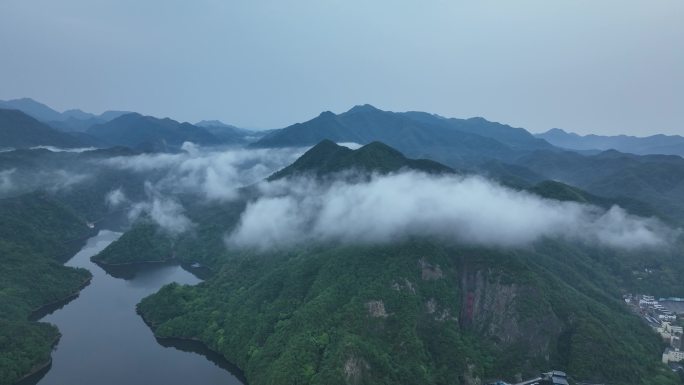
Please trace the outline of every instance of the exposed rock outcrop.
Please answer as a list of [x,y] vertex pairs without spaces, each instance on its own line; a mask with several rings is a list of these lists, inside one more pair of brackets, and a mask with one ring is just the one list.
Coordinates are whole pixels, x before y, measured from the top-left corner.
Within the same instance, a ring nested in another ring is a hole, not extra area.
[[376,318],[386,318],[389,314],[386,312],[384,302],[381,300],[372,300],[365,304],[370,316]]

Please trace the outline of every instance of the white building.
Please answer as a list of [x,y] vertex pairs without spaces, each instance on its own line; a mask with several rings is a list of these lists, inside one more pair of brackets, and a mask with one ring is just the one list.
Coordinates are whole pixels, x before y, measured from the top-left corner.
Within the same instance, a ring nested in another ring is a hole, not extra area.
[[668,364],[666,363],[673,362],[678,362],[684,360],[684,351],[679,351],[681,350],[677,349],[666,348],[662,356],[662,362]]

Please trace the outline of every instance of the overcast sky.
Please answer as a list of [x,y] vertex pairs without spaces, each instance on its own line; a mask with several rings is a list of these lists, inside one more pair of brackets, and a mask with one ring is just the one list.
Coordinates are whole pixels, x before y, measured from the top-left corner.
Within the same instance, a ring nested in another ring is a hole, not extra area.
[[645,135],[655,133],[684,134],[684,0],[469,0],[58,0],[0,0],[0,100],[29,96],[60,110],[77,107],[93,113],[116,108],[189,121],[217,119],[244,127],[274,128],[309,119],[324,110],[341,112],[357,104],[369,103],[393,111],[420,110],[456,117],[479,116],[540,132],[555,126],[580,133]]

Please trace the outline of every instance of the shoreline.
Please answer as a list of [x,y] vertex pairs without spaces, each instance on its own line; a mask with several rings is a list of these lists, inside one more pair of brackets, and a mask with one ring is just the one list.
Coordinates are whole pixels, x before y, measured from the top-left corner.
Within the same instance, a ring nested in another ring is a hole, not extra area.
[[[48,315],[77,298],[82,290],[89,286],[92,281],[92,273],[89,272],[90,276],[73,292],[65,297],[40,306],[35,309],[31,310],[27,319],[32,322],[40,322],[40,319]],[[57,306],[60,306],[55,309],[51,309]]]
[[184,262],[176,258],[153,261],[138,261],[118,263],[109,263],[97,261],[91,259],[91,262],[97,265],[107,273],[118,278],[124,278],[132,271],[139,268],[143,268],[149,266],[162,265],[179,266],[184,270],[192,274],[203,282],[208,279],[216,273],[216,271],[208,266],[202,265],[198,267],[192,267],[191,263]]
[[141,265],[156,264],[170,263],[178,261],[174,258],[166,259],[162,260],[144,261],[134,261],[128,262],[112,263],[106,262],[91,258],[90,261],[102,267],[121,267]]
[[[248,381],[243,370],[235,364],[230,361],[222,354],[212,349],[203,341],[197,338],[185,337],[161,337],[157,335],[155,326],[147,320],[136,306],[136,312],[152,332],[155,338],[162,346],[175,348],[180,350],[193,352],[201,355],[223,369],[227,371],[245,385],[249,385]],[[179,345],[185,343],[192,344],[189,349],[184,349]],[[180,343],[175,345],[174,341]]]
[[[39,379],[46,374],[51,366],[53,361],[52,356],[52,352],[59,342],[62,336],[58,331],[58,334],[51,344],[50,353],[46,362],[40,364],[34,365],[29,372],[14,382],[14,385],[21,385],[25,383],[28,385],[28,381],[34,376],[41,375]],[[44,371],[46,372],[42,374],[40,373]]]

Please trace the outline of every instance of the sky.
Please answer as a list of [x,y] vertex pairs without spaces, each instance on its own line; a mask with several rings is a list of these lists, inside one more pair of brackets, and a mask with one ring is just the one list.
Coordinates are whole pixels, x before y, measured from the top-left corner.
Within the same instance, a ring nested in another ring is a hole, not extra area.
[[420,110],[451,117],[482,117],[539,132],[556,127],[580,133],[647,135],[658,133],[684,134],[684,0],[495,0],[290,0],[0,0],[0,99],[31,97],[58,110],[77,108],[97,113],[110,109],[137,111],[146,114],[193,122],[212,118],[247,128],[279,128],[317,116],[322,111],[342,112],[355,105],[368,103],[392,111]]

